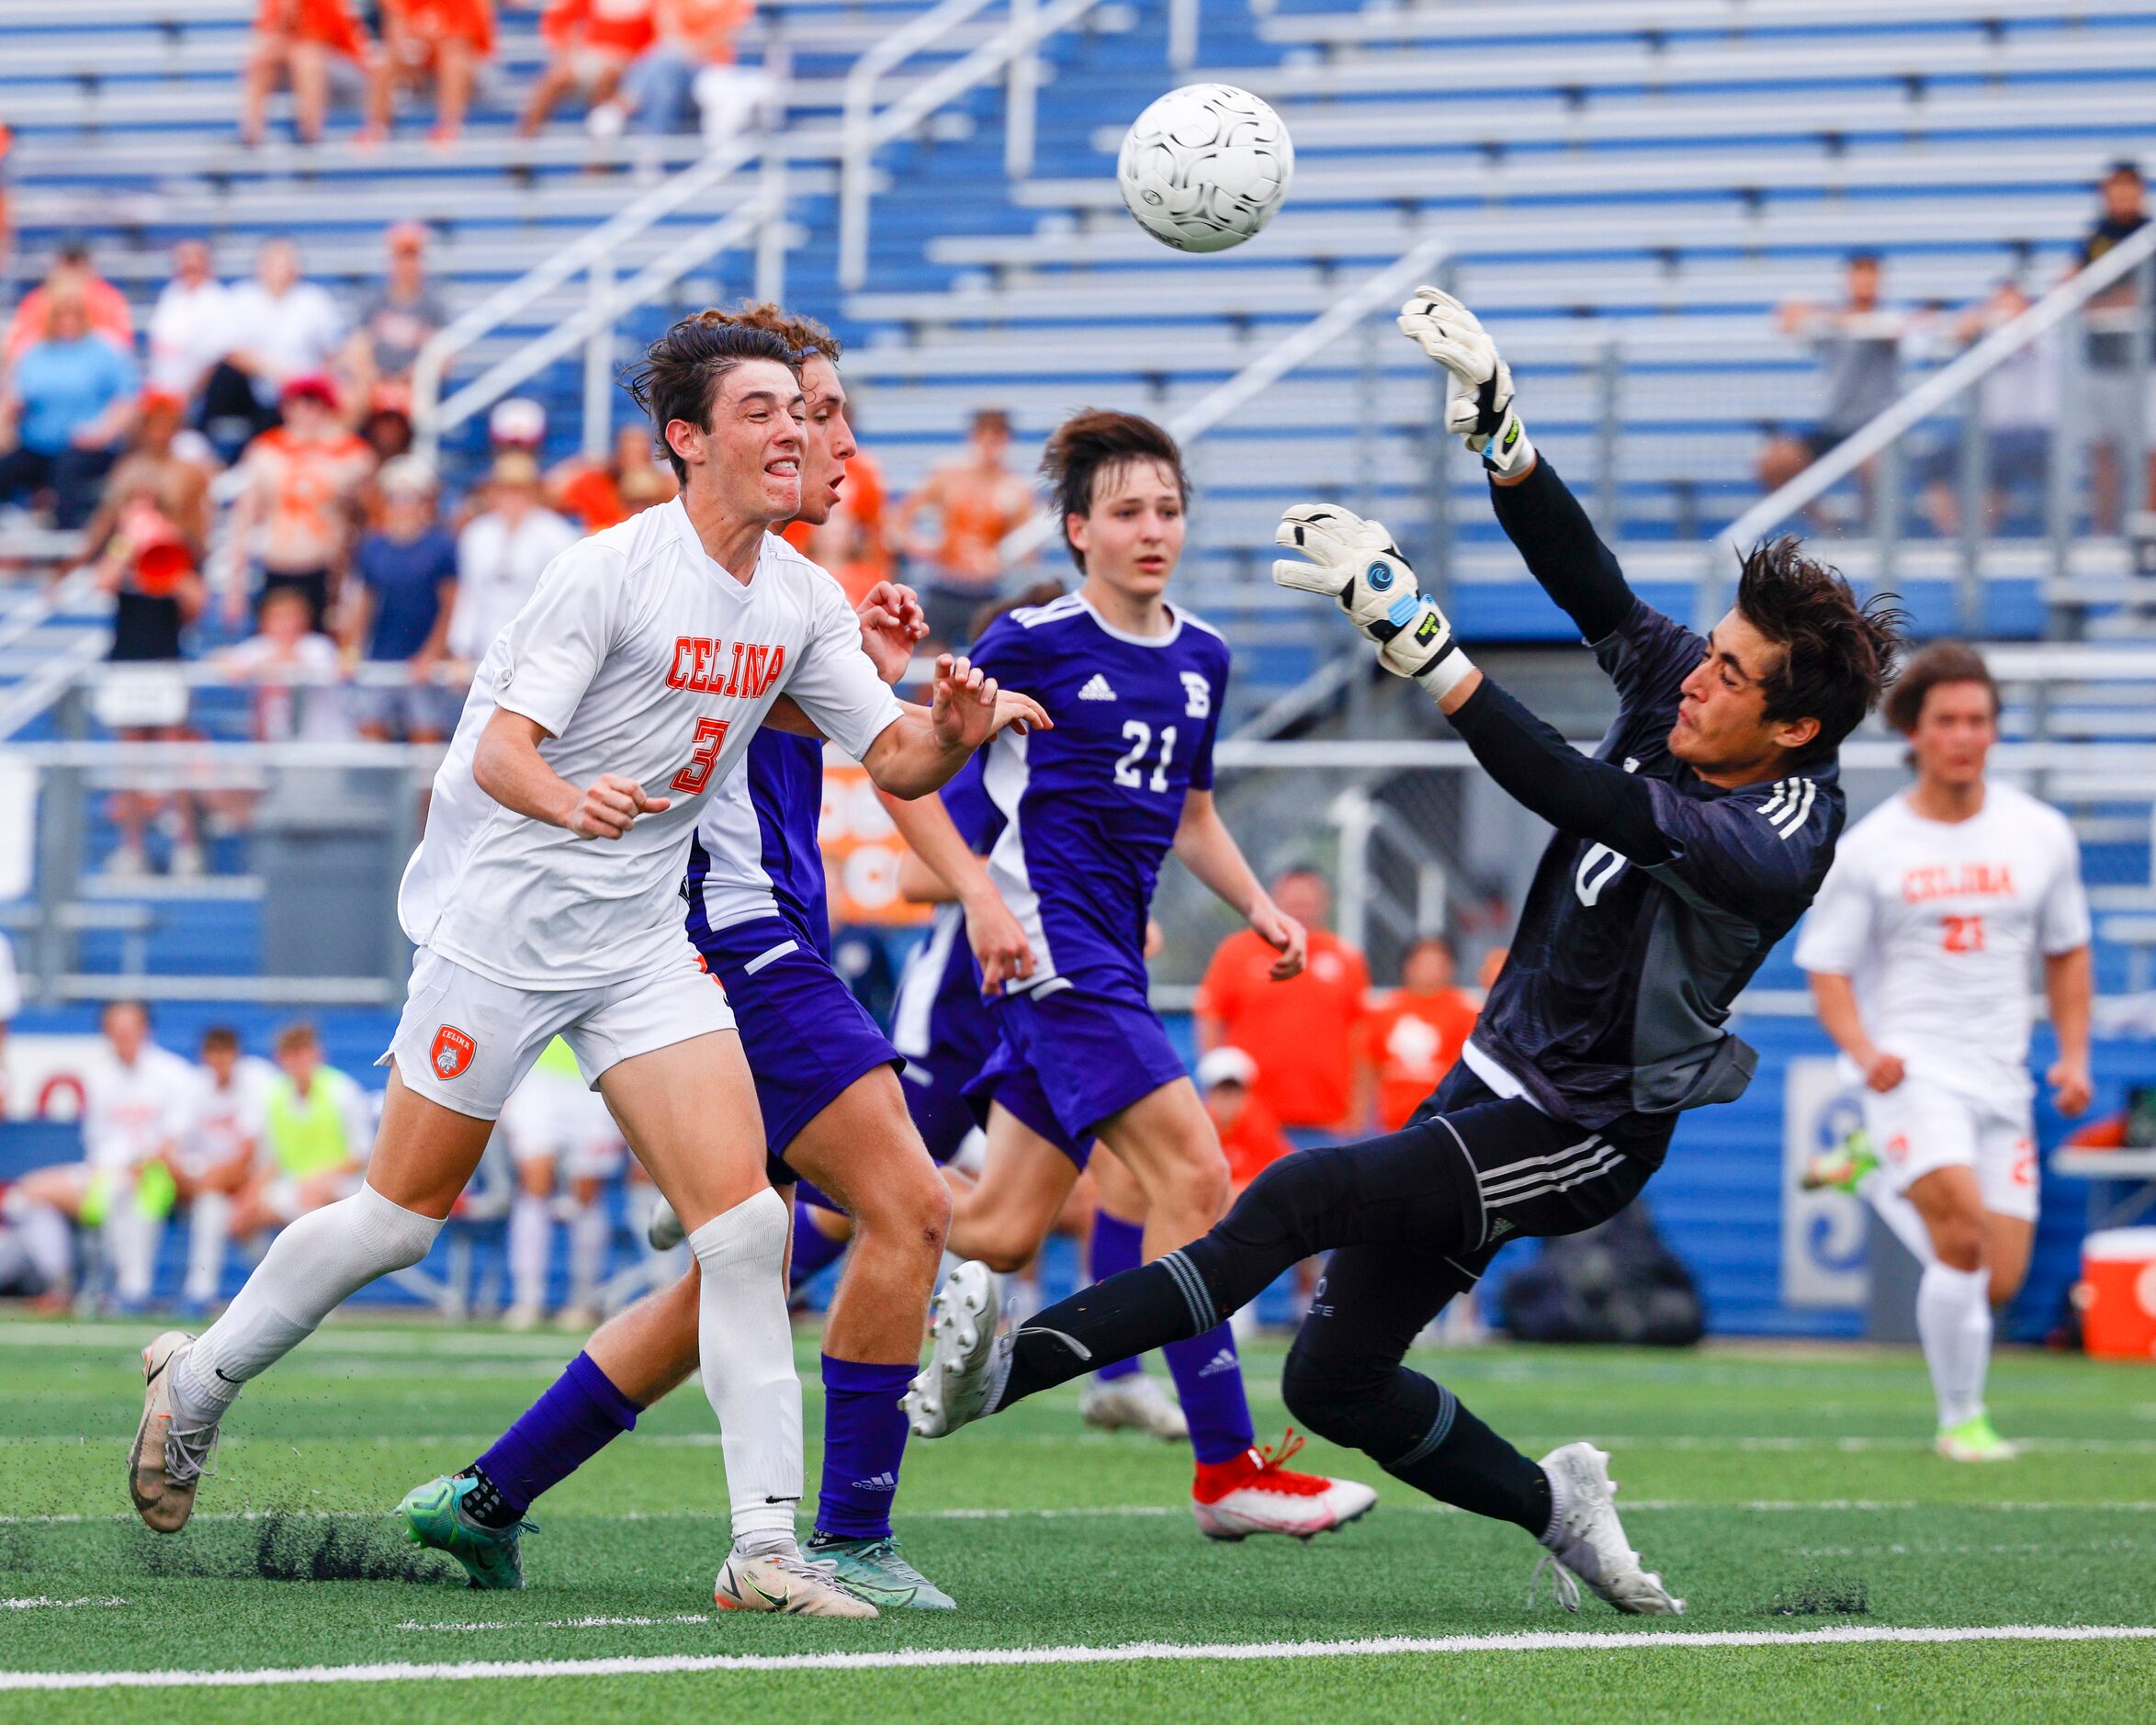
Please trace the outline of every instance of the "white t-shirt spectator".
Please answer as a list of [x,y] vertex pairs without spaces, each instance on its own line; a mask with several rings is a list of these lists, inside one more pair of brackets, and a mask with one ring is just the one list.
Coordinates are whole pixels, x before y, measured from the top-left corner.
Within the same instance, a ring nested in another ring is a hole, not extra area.
[[268,375],[254,378],[255,393],[265,404],[275,402],[286,379],[323,372],[345,339],[344,319],[331,296],[316,283],[298,282],[280,296],[272,296],[257,282],[250,280],[229,289],[230,334],[226,349],[255,355],[267,367]]
[[101,1051],[84,1074],[85,1099],[81,1130],[86,1160],[93,1168],[120,1172],[160,1154],[179,1150],[190,1128],[197,1084],[193,1067],[183,1057],[146,1042],[131,1064],[122,1063],[108,1046]]
[[149,321],[147,381],[151,389],[171,392],[184,400],[191,398],[209,370],[235,346],[244,345],[244,337],[236,331],[231,316],[231,291],[212,277],[192,286],[175,279],[162,290]]
[[231,1084],[220,1086],[213,1071],[206,1065],[196,1067],[189,1131],[182,1152],[188,1166],[198,1176],[228,1163],[242,1151],[261,1146],[268,1086],[278,1069],[259,1056],[243,1056],[235,1063]]
[[447,650],[457,658],[477,662],[534,592],[547,564],[581,537],[577,527],[552,511],[538,509],[528,513],[514,528],[495,511],[480,514],[468,524],[457,541],[457,592],[446,638]]
[[341,671],[341,657],[335,641],[321,632],[303,635],[288,652],[278,643],[259,634],[236,644],[219,655],[219,663],[238,680],[264,679],[254,690],[254,738],[261,742],[335,742],[350,740],[355,734],[342,689],[336,685]]

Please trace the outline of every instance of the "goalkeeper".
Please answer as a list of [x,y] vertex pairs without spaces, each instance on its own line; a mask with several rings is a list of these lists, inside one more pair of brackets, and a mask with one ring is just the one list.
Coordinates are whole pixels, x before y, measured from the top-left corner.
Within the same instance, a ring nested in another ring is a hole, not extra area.
[[1383,528],[1326,504],[1289,510],[1278,543],[1302,555],[1274,565],[1281,584],[1337,598],[1389,670],[1425,689],[1499,785],[1556,829],[1539,865],[1507,964],[1459,1063],[1400,1133],[1276,1162],[1207,1235],[1138,1269],[1094,1285],[1000,1336],[992,1314],[939,1297],[932,1357],[907,1400],[918,1431],[932,1438],[1112,1361],[1201,1332],[1235,1312],[1301,1257],[1333,1253],[1286,1366],[1282,1392],[1297,1420],[1441,1501],[1526,1528],[1555,1559],[1558,1596],[1576,1609],[1580,1582],[1622,1612],[1673,1615],[1683,1607],[1626,1541],[1602,1451],[1574,1442],[1537,1462],[1518,1452],[1441,1386],[1402,1364],[1412,1339],[1513,1238],[1583,1231],[1623,1209],[1660,1165],[1681,1111],[1742,1095],[1755,1057],[1725,1026],[1733,1000],[1814,896],[1845,820],[1836,748],[1877,700],[1897,644],[1895,614],[1859,605],[1844,581],[1785,538],[1745,558],[1734,605],[1704,638],[1639,601],[1557,474],[1537,455],[1514,408],[1512,380],[1489,335],[1458,300],[1426,288],[1403,310],[1400,327],[1456,379],[1447,425],[1484,458],[1496,513],[1537,580],[1575,624],[1619,692],[1618,718],[1592,757],[1579,753],[1479,671]]

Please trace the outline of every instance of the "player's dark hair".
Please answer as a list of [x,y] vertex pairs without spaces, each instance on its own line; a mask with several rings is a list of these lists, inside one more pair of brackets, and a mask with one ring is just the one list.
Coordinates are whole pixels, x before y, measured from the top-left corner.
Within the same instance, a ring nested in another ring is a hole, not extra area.
[[647,348],[644,358],[626,381],[630,395],[649,416],[679,481],[687,481],[686,465],[665,438],[666,427],[676,419],[708,430],[712,403],[724,377],[746,360],[772,359],[798,374],[799,359],[786,339],[772,331],[739,321],[734,314],[712,309],[678,321]]
[[205,1030],[201,1036],[200,1046],[205,1053],[220,1049],[236,1053],[241,1045],[238,1032],[229,1025],[212,1025]]
[[1886,593],[1860,602],[1839,571],[1808,556],[1797,537],[1786,536],[1756,546],[1743,564],[1734,603],[1744,618],[1783,652],[1764,683],[1766,720],[1785,723],[1811,716],[1819,723],[1818,736],[1799,754],[1805,759],[1831,754],[1878,703],[1899,654],[1907,618]]
[[1087,408],[1067,420],[1050,435],[1039,468],[1050,489],[1055,512],[1074,563],[1083,571],[1085,559],[1068,536],[1067,517],[1089,513],[1099,476],[1134,462],[1159,463],[1173,475],[1180,498],[1187,504],[1190,487],[1180,451],[1173,437],[1149,419],[1125,412]]
[[817,354],[836,365],[842,354],[841,342],[820,321],[789,311],[771,301],[743,302],[731,310],[715,314],[742,327],[764,330],[780,336],[801,360]]
[[968,639],[976,642],[993,623],[1011,611],[1043,605],[1065,595],[1067,590],[1065,582],[1051,579],[1034,582],[1014,595],[988,602],[976,608],[967,621]]
[[1997,684],[1983,656],[1974,648],[1958,640],[1940,640],[1925,647],[1909,660],[1885,697],[1882,714],[1894,730],[1905,737],[1913,734],[1920,720],[1925,704],[1932,689],[1947,684],[1979,683],[1988,692],[1992,716],[1996,719],[2002,704]]

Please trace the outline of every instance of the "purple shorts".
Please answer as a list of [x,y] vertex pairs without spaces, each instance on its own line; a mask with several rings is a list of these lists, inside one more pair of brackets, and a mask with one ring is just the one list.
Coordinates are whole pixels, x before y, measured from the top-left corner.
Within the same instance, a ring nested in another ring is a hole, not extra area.
[[881,1029],[809,941],[784,918],[761,918],[693,937],[707,966],[722,984],[732,1006],[758,1096],[774,1185],[799,1178],[784,1163],[786,1150],[804,1127],[863,1076],[884,1065],[904,1065]]
[[1067,986],[1043,995],[1009,995],[990,1009],[999,1035],[997,1050],[965,1094],[984,1122],[990,1103],[998,1103],[1084,1168],[1089,1161],[1098,1124],[1188,1072],[1149,1009]]

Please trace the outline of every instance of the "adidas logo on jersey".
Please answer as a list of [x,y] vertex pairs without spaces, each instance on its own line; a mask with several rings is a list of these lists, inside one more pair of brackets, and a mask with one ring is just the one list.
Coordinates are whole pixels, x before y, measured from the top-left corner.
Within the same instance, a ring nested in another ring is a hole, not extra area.
[[852,1483],[852,1489],[869,1491],[896,1492],[897,1483],[895,1474],[888,1470],[865,1479],[855,1480]]
[[1118,698],[1114,690],[1102,674],[1096,672],[1080,689],[1078,698],[1085,701],[1113,701]]
[[1239,1370],[1239,1359],[1232,1348],[1223,1347],[1201,1370],[1198,1375],[1200,1380]]

